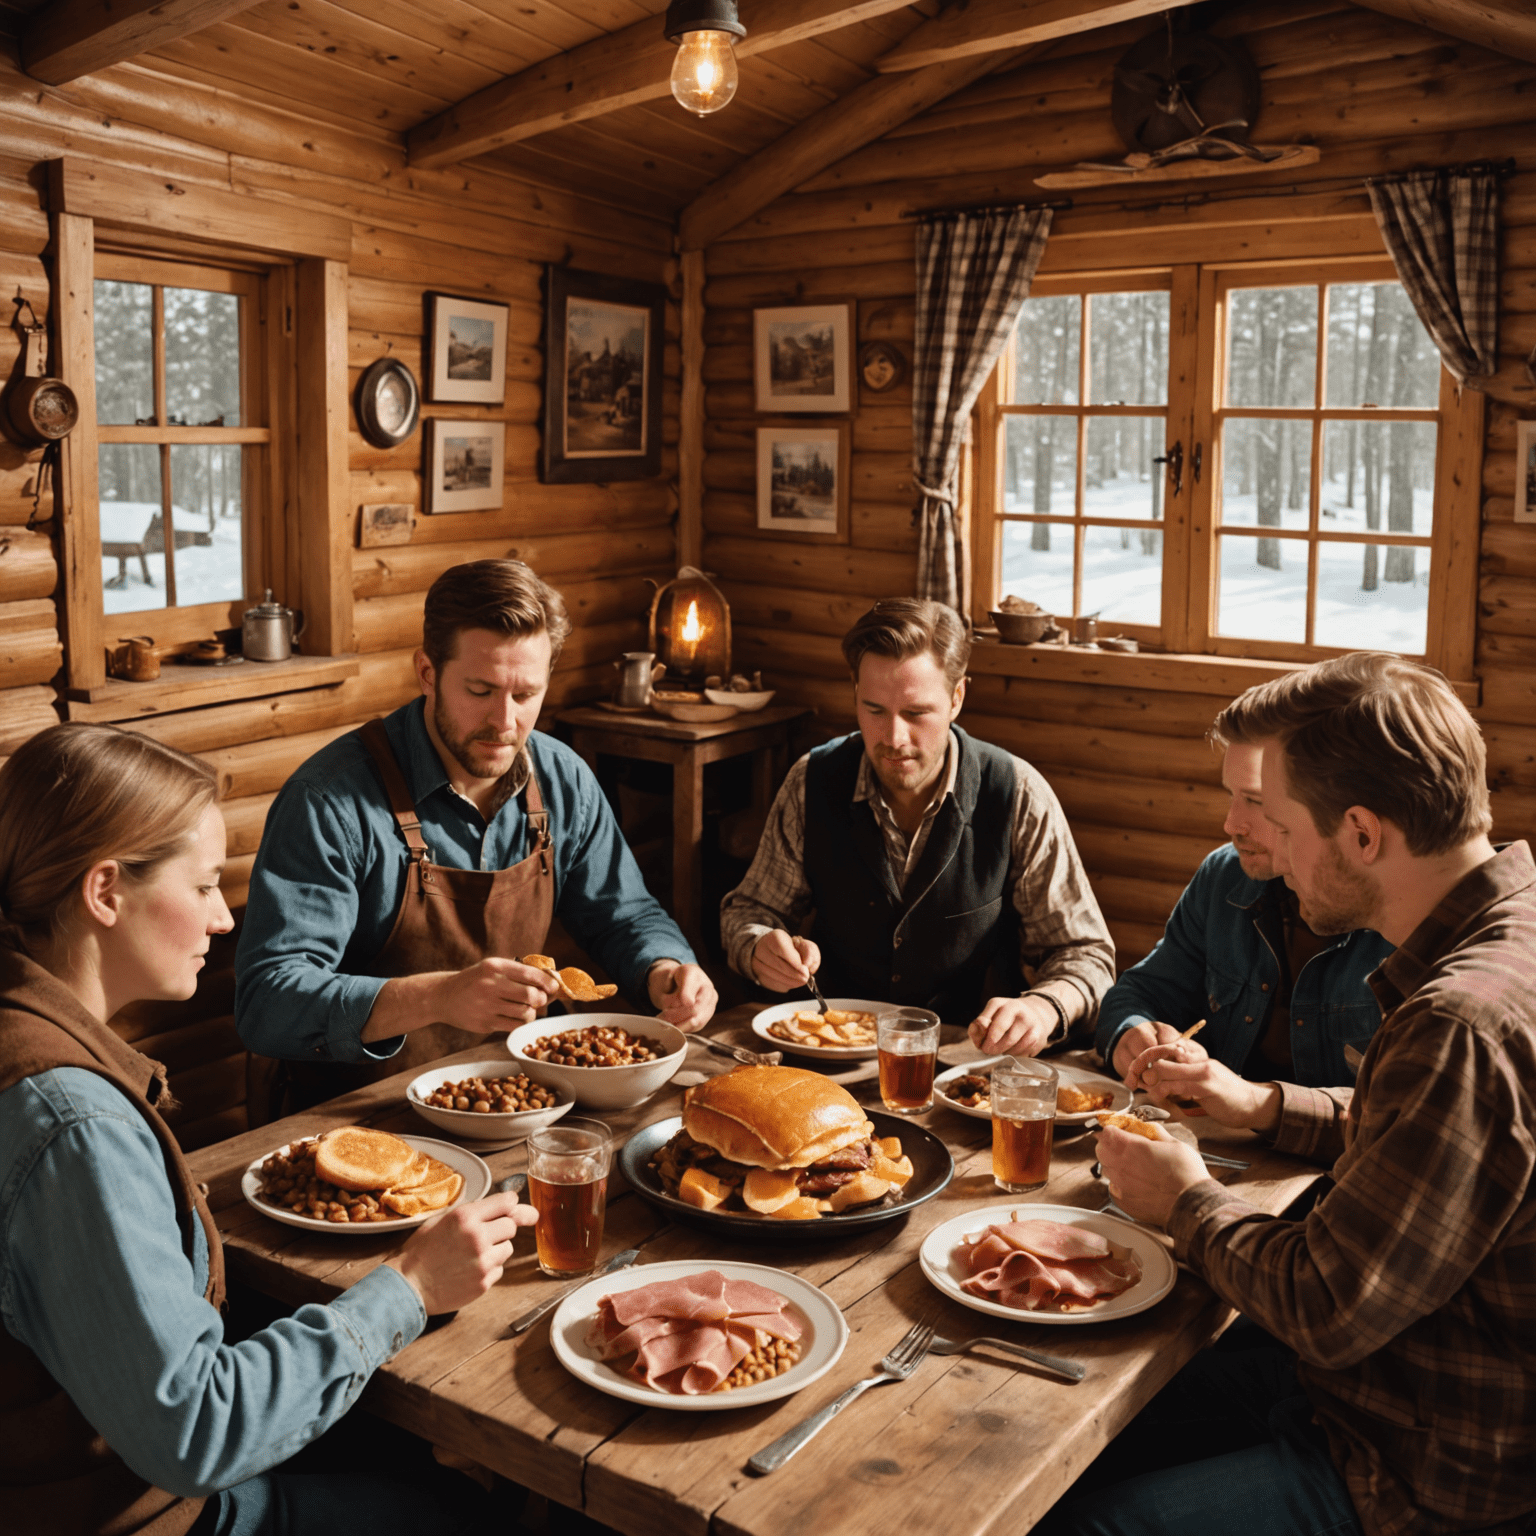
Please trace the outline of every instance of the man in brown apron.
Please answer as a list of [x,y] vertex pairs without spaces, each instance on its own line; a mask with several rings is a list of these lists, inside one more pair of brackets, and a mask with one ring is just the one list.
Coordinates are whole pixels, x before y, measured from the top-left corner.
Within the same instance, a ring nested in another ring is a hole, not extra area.
[[251,1050],[310,1068],[345,1062],[350,1070],[303,1089],[304,1098],[426,1062],[532,1019],[554,999],[549,973],[521,964],[521,955],[545,950],[554,918],[631,999],[684,1029],[697,1029],[712,1015],[716,993],[675,924],[649,895],[594,777],[569,748],[533,730],[568,623],[560,597],[518,561],[481,561],[450,569],[428,591],[416,668],[423,697],[329,745],[296,772],[271,808],[255,867],[237,961],[236,1024]]

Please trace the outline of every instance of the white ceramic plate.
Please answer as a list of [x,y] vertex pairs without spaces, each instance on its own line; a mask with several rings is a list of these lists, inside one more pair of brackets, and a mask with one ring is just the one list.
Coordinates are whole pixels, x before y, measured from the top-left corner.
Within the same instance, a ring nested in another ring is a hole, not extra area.
[[[810,1059],[837,1061],[871,1060],[877,1056],[877,1045],[838,1047],[816,1047],[793,1043],[769,1032],[768,1026],[777,1020],[792,1018],[796,1013],[818,1011],[814,997],[770,1006],[755,1015],[751,1024],[753,1032],[768,1042],[770,1047]],[[867,1000],[828,997],[828,1008],[877,1014],[882,1010],[890,1008],[892,1004]]]
[[[1118,1217],[1074,1207],[1028,1203],[1017,1199],[977,1208],[950,1219],[928,1234],[918,1255],[923,1273],[942,1293],[966,1307],[990,1315],[1034,1324],[1067,1326],[1098,1323],[1133,1315],[1153,1306],[1172,1290],[1177,1273],[1173,1258],[1157,1234]],[[982,1231],[993,1222],[1011,1220],[1015,1211],[1021,1219],[1042,1219],[1088,1228],[1118,1245],[1130,1248],[1142,1266],[1142,1278],[1125,1292],[1089,1310],[1074,1312],[1033,1312],[1006,1306],[969,1294],[959,1287],[968,1276],[955,1252],[966,1235]]]
[[412,1080],[407,1088],[406,1099],[414,1111],[437,1130],[469,1140],[511,1145],[560,1118],[574,1106],[574,1097],[563,1089],[552,1087],[558,1101],[554,1106],[513,1113],[478,1113],[443,1108],[424,1102],[427,1097],[445,1083],[477,1077],[487,1079],[511,1077],[520,1069],[501,1060],[433,1067]]
[[[614,1275],[595,1278],[562,1300],[551,1318],[551,1341],[557,1358],[574,1377],[608,1395],[642,1405],[688,1411],[712,1411],[755,1406],[793,1394],[824,1376],[840,1358],[850,1333],[840,1309],[821,1290],[792,1274],[770,1266],[730,1261],[677,1260],[638,1265]],[[657,1282],[677,1279],[715,1269],[729,1278],[759,1283],[783,1296],[803,1326],[800,1360],[785,1374],[754,1385],[723,1392],[690,1396],[662,1391],[636,1381],[612,1364],[599,1359],[584,1339],[602,1297]]]
[[[332,1223],[301,1215],[261,1200],[257,1194],[262,1163],[275,1152],[287,1152],[290,1146],[286,1145],[264,1153],[248,1166],[242,1178],[241,1191],[247,1202],[260,1213],[280,1223],[308,1230],[341,1235],[381,1234],[416,1228],[438,1212],[372,1223]],[[464,1187],[454,1205],[483,1198],[491,1190],[492,1174],[488,1165],[473,1153],[445,1141],[412,1135],[404,1135],[400,1137],[414,1149],[439,1159],[464,1177]]]
[[[1116,1095],[1108,1111],[1089,1111],[1069,1114],[1058,1112],[1056,1120],[1057,1125],[1081,1125],[1098,1113],[1112,1113],[1130,1109],[1133,1098],[1132,1092],[1120,1081],[1089,1070],[1055,1062],[1046,1062],[1058,1072],[1058,1085],[1071,1084],[1082,1088],[1111,1089]],[[999,1062],[1007,1060],[1007,1055],[977,1060],[942,1072],[935,1078],[935,1092],[937,1101],[958,1113],[975,1118],[990,1119],[990,1109],[965,1105],[949,1098],[946,1092],[946,1084],[977,1070],[989,1070]]]

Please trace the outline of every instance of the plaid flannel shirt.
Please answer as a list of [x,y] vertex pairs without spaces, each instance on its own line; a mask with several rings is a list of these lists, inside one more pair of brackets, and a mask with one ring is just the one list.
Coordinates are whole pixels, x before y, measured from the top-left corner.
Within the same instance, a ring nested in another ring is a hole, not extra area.
[[1354,1092],[1285,1086],[1278,1148],[1334,1161],[1335,1186],[1301,1223],[1268,1217],[1212,1181],[1200,1182],[1179,1196],[1168,1223],[1178,1254],[1224,1299],[1298,1351],[1299,1372],[1368,1536],[1428,1536],[1517,1524],[1536,1511],[1536,869],[1528,845],[1517,842],[1469,874],[1370,979],[1385,1016],[1364,1057]]
[[[1008,887],[1020,925],[1020,958],[1034,973],[1034,986],[1064,981],[1068,988],[1054,987],[1073,1023],[1091,1022],[1114,976],[1114,948],[1058,801],[1043,777],[1025,761],[1014,757],[1015,787]],[[812,914],[812,893],[804,871],[804,810],[807,757],[794,763],[771,808],[757,853],[744,881],[722,901],[721,939],[731,968],[752,981],[751,954],[760,937],[777,927],[798,934]],[[861,759],[853,799],[868,803],[881,829],[890,866],[899,890],[917,865],[940,807],[954,789],[959,755],[949,749],[945,775],[916,832],[909,838],[897,824],[866,755]]]

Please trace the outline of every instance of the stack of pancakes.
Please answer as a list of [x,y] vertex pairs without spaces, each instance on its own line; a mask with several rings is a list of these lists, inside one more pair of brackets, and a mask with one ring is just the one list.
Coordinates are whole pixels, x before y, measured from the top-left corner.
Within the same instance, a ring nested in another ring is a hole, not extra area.
[[462,1175],[392,1134],[362,1127],[343,1127],[323,1134],[314,1146],[317,1176],[345,1191],[377,1193],[382,1204],[401,1217],[414,1217],[445,1208],[457,1200],[465,1184]]

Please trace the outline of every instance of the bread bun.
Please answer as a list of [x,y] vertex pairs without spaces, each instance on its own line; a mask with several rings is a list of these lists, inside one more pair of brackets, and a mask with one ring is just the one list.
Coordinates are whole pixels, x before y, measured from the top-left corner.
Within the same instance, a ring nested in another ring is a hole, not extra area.
[[808,1167],[842,1148],[869,1138],[873,1129],[862,1108],[846,1090],[816,1072],[778,1066],[744,1066],[688,1089],[684,1095],[683,1128],[692,1139],[707,1144],[730,1161],[770,1170]]
[[400,1137],[363,1127],[351,1126],[328,1131],[318,1139],[315,1149],[316,1172],[321,1179],[349,1192],[377,1191],[395,1187],[415,1167],[418,1153]]
[[1098,1116],[1100,1128],[1116,1128],[1153,1140],[1170,1139],[1160,1125],[1142,1120],[1125,1113],[1105,1114]]

